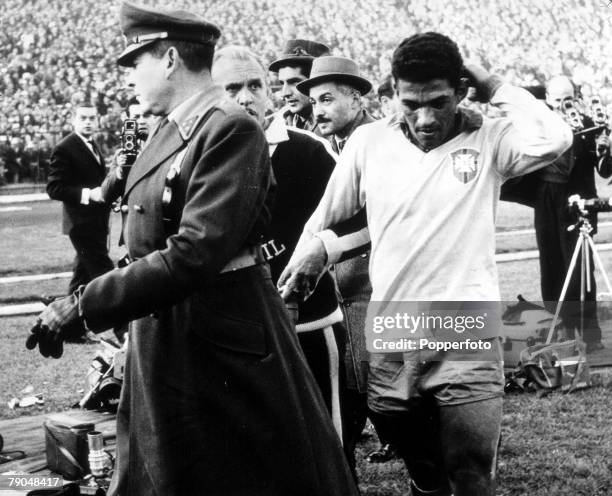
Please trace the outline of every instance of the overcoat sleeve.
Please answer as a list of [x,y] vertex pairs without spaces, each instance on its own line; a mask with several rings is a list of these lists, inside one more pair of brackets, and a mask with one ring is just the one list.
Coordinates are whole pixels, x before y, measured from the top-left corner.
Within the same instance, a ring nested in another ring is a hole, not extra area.
[[245,245],[253,227],[262,210],[270,180],[270,166],[267,145],[263,131],[251,118],[242,113],[228,115],[206,133],[196,134],[187,157],[192,157],[195,163],[188,181],[184,205],[177,234],[168,237],[165,249],[154,251],[121,269],[117,269],[95,279],[87,285],[81,297],[80,312],[88,328],[99,332],[126,321],[140,318],[181,301],[192,292],[209,284],[226,264]]

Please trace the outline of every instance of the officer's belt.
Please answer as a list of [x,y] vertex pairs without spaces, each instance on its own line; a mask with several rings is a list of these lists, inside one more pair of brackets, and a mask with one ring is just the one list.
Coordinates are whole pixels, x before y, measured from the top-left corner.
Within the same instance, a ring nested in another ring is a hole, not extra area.
[[[220,273],[224,273],[231,272],[264,263],[265,261],[260,245],[244,248],[224,266]],[[123,268],[138,259],[132,258],[127,254],[119,260],[118,267]]]

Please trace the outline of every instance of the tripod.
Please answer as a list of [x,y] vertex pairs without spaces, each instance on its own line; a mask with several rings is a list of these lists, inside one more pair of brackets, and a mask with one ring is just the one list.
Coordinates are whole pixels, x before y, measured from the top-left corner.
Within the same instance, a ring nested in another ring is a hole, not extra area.
[[593,240],[590,234],[593,229],[587,216],[588,212],[578,205],[578,221],[573,225],[568,227],[568,231],[572,231],[578,228],[579,234],[566,276],[559,300],[557,304],[554,317],[546,339],[546,344],[550,344],[566,295],[568,288],[580,254],[582,254],[581,260],[580,279],[580,327],[579,331],[581,340],[584,340],[584,316],[585,298],[586,292],[590,292],[592,284],[591,277],[591,254],[606,284],[609,293],[612,293],[612,288]]

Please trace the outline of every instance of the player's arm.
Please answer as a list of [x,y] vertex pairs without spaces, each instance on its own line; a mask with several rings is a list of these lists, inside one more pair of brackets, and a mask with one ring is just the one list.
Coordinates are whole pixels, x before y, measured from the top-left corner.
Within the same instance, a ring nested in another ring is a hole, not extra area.
[[505,119],[500,124],[494,147],[496,152],[494,165],[499,173],[506,178],[522,175],[543,167],[559,158],[572,144],[573,138],[571,129],[560,116],[547,107],[545,103],[536,99],[528,91],[503,82],[499,77],[491,75],[480,66],[467,66],[466,69],[472,84],[476,87],[477,98],[481,101],[487,101],[501,110],[505,115]]
[[291,259],[278,281],[279,288],[283,288],[283,297],[288,296],[291,291],[298,291],[304,296],[308,295],[314,288],[328,261],[328,255],[322,241],[314,235],[353,216],[365,206],[365,193],[361,185],[361,170],[363,158],[363,153],[361,147],[363,141],[360,137],[360,132],[358,128],[348,141],[331,176],[320,203],[306,224],[302,235]]

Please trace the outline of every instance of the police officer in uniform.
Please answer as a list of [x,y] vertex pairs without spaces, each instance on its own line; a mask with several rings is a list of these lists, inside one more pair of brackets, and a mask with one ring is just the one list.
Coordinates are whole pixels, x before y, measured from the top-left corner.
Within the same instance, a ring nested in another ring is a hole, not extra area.
[[96,333],[127,320],[131,322],[125,381],[117,417],[117,461],[109,495],[313,495],[349,495],[357,493],[320,393],[303,357],[284,305],[271,281],[269,269],[262,257],[258,246],[271,214],[266,199],[272,179],[267,144],[261,127],[235,104],[222,102],[223,92],[211,83],[210,68],[219,29],[202,18],[184,11],[160,10],[123,3],[121,9],[121,28],[129,44],[117,62],[130,68],[128,79],[145,110],[163,119],[127,177],[122,199],[123,235],[132,263],[99,277],[66,298],[53,302],[41,315],[26,344],[46,355],[61,356],[63,327],[78,319]]

